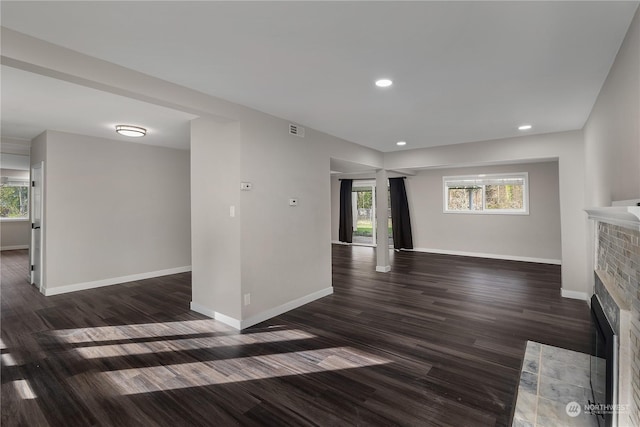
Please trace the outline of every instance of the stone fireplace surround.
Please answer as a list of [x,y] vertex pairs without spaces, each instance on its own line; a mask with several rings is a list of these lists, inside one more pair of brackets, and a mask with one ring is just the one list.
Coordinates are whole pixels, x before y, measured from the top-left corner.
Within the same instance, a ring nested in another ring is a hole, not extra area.
[[599,298],[610,323],[619,336],[620,347],[619,351],[618,404],[628,405],[629,410],[619,415],[618,426],[640,426],[640,207],[618,207],[588,209],[589,218],[596,222],[595,233],[595,285],[594,292]]

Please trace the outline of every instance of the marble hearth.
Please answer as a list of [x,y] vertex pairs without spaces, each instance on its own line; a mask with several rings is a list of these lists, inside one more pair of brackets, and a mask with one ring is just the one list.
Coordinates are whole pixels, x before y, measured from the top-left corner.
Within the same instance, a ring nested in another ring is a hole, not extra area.
[[586,404],[591,397],[589,381],[589,355],[530,341],[528,340],[522,367],[518,392],[512,427],[549,427],[553,426],[574,427],[598,427],[598,423],[594,416],[583,411],[571,414],[567,412],[567,405],[575,401],[579,405]]

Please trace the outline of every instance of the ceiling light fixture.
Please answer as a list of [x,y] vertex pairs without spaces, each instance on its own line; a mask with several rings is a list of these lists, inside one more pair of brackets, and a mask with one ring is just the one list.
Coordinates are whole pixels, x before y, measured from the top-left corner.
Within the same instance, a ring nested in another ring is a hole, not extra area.
[[518,130],[525,131],[523,130],[528,130],[532,129],[532,125],[526,124],[527,125],[522,125],[518,127]]
[[144,128],[135,126],[127,125],[116,125],[116,132],[121,135],[131,137],[142,137],[146,135],[147,130]]
[[405,141],[399,141],[395,143],[397,144],[396,145],[400,146],[404,146],[408,143]]
[[383,88],[391,86],[393,83],[393,81],[389,79],[380,79],[375,82],[375,86]]

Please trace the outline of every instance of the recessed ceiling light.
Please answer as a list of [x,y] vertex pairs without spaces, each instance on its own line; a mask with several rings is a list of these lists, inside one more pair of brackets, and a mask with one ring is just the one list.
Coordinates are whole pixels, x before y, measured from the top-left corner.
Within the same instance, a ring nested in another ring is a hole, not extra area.
[[408,143],[405,141],[399,141],[395,143],[397,144],[396,145],[400,146],[404,146]]
[[380,79],[375,82],[375,86],[383,88],[391,86],[393,83],[393,81],[389,79]]
[[130,137],[142,137],[146,135],[147,130],[141,127],[127,125],[116,125],[116,131],[118,134]]
[[528,130],[532,129],[532,125],[526,124],[527,125],[522,125],[518,127],[518,130],[525,131],[523,130]]

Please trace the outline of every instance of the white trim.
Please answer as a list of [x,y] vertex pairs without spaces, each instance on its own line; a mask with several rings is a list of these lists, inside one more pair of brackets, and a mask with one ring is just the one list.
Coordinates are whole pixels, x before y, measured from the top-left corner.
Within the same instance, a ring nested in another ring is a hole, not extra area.
[[[350,243],[338,241],[331,241],[332,244],[335,244],[347,246],[351,246],[370,247],[375,248],[378,246],[377,245],[362,243]],[[390,245],[389,247],[391,248],[394,246]]]
[[333,288],[332,286],[291,301],[258,314],[244,320],[239,320],[207,308],[191,301],[190,306],[192,310],[221,322],[238,330],[242,330],[292,310],[326,296],[333,294]]
[[241,328],[244,329],[267,320],[274,317],[292,310],[329,295],[333,294],[333,287],[328,287],[288,302],[263,312],[241,321]]
[[[467,175],[457,176],[442,176],[443,188],[443,213],[448,214],[498,215],[529,215],[529,176],[528,172],[509,173]],[[508,178],[523,178],[524,182],[523,189],[523,209],[517,209],[513,210],[507,209],[484,209],[484,202],[486,181],[493,179]],[[478,185],[482,187],[483,206],[483,210],[478,210],[460,211],[448,209],[448,182],[458,180],[468,180],[481,181]]]
[[589,298],[588,294],[583,292],[573,291],[562,289],[561,290],[561,296],[565,298],[575,299],[587,301],[589,300]]
[[194,311],[201,314],[211,318],[215,318],[216,311],[207,308],[192,301],[190,303],[190,310]]
[[214,312],[214,319],[232,327],[237,330],[241,330],[242,325],[241,321],[231,317],[218,312]]
[[201,314],[221,322],[239,331],[241,326],[241,321],[237,319],[231,317],[207,308],[192,301],[190,304],[190,309]]
[[376,272],[381,272],[385,273],[391,271],[391,266],[387,265],[388,266],[376,266]]
[[334,244],[344,245],[348,246],[352,244],[350,243],[339,241],[332,240],[331,243]]
[[588,218],[594,220],[621,226],[636,230],[640,230],[640,206],[615,206],[611,207],[601,207],[585,209],[588,214]]
[[496,259],[527,262],[560,265],[561,265],[562,261],[558,259],[551,259],[531,257],[515,256],[511,255],[495,254],[475,252],[471,252],[439,249],[423,248],[414,248],[413,251],[420,252],[440,254],[451,255],[475,257],[492,259]]
[[2,217],[1,219],[0,217],[0,222],[4,223],[5,222],[28,222],[30,221],[29,217]]
[[6,246],[0,247],[0,251],[13,250],[29,249],[29,245],[14,245],[12,246]]
[[45,288],[43,292],[45,296],[49,296],[84,290],[113,285],[152,278],[175,274],[187,272],[191,271],[191,266],[183,266],[174,268],[149,272],[111,278],[88,282],[79,283],[75,284],[50,288]]
[[611,205],[614,207],[625,206],[640,206],[640,199],[627,199],[629,200],[625,200],[613,201]]

